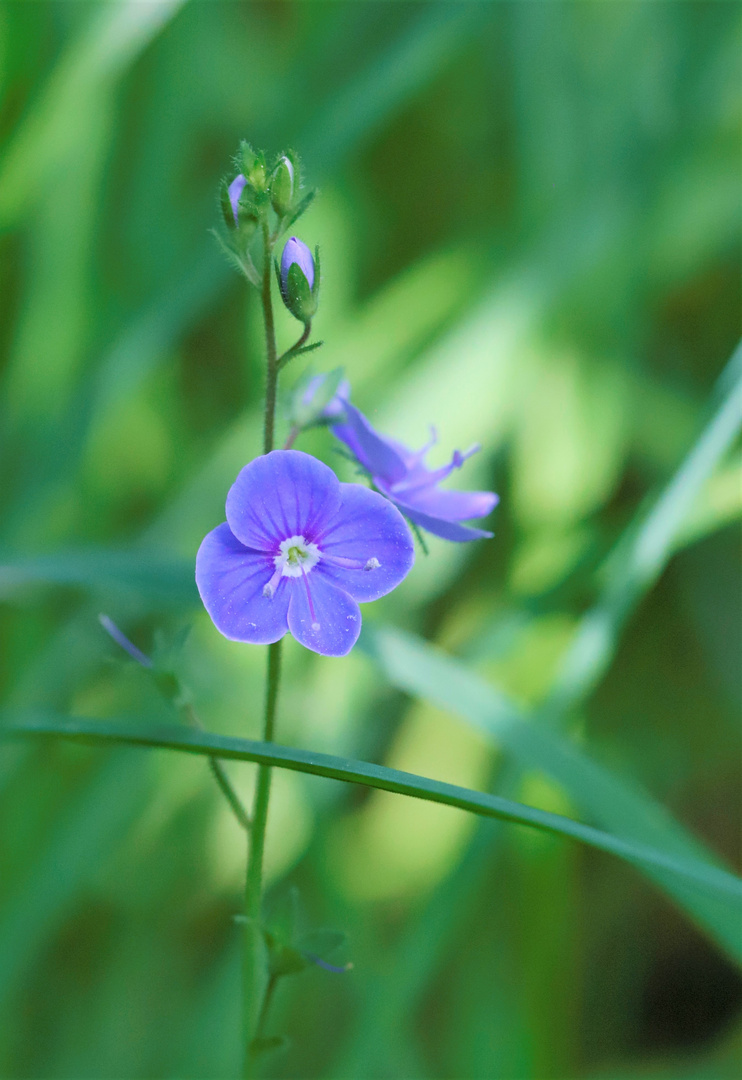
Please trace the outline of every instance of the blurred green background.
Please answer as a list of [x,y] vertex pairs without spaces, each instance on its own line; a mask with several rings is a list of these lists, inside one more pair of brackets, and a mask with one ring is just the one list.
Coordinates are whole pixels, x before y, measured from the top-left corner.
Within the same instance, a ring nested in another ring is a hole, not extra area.
[[[740,333],[740,5],[729,2],[124,2],[10,2],[0,5],[0,690],[4,709],[175,720],[141,669],[123,661],[96,621],[104,610],[144,649],[192,624],[179,668],[209,729],[258,737],[264,650],[222,640],[198,605],[191,570],[200,538],[223,518],[224,495],[239,468],[260,451],[263,346],[258,298],[228,269],[207,230],[217,221],[216,188],[241,137],[271,152],[294,146],[321,192],[298,234],[323,250],[323,294],[315,331],[327,344],[311,358],[317,371],[344,365],[357,403],[381,430],[414,446],[438,425],[437,461],[477,440],[485,447],[457,482],[499,491],[494,540],[463,546],[434,541],[401,589],[363,612],[368,627],[393,625],[434,643],[545,724],[543,710],[581,617],[611,584],[610,549],[675,472],[707,421],[714,384]],[[270,1029],[291,1035],[291,1046],[265,1064],[268,1076],[348,1078],[735,1078],[742,1067],[742,980],[718,937],[627,864],[553,837],[470,818],[458,811],[290,773],[276,773],[269,829],[269,905],[297,886],[310,924],[346,930],[348,975],[313,969],[281,985]],[[49,741],[0,746],[0,1074],[5,1078],[230,1078],[238,1073],[240,1048],[239,912],[245,853],[242,836],[200,759],[136,750],[92,750]],[[721,461],[685,525],[668,568],[608,650],[605,673],[561,717],[561,733],[632,790],[644,789],[731,865],[739,866],[740,451]],[[285,743],[377,761],[590,819],[575,795],[425,693],[413,698],[373,657],[367,639],[346,661],[321,658],[288,641],[278,732]],[[350,477],[322,430],[298,443]],[[299,325],[281,311],[279,341],[288,347]],[[253,768],[229,767],[247,798]],[[297,360],[283,380],[288,389],[308,363]]]

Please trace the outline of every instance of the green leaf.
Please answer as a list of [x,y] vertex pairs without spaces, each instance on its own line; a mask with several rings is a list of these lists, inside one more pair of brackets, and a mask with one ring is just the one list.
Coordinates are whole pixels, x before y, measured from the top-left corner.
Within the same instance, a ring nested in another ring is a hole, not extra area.
[[100,721],[88,718],[66,717],[36,710],[21,714],[5,712],[0,715],[0,738],[54,736],[77,742],[105,745],[115,743],[136,746],[167,749],[225,759],[248,761],[358,784],[456,807],[483,816],[529,826],[570,838],[615,855],[633,864],[655,870],[680,879],[685,887],[714,898],[737,923],[742,912],[742,881],[726,871],[692,857],[677,857],[646,844],[622,838],[562,816],[499,797],[374,764],[262,742],[173,727],[150,727],[128,720]]
[[298,942],[297,947],[303,952],[315,954],[325,959],[346,942],[347,936],[344,932],[327,929],[318,929],[307,933]]

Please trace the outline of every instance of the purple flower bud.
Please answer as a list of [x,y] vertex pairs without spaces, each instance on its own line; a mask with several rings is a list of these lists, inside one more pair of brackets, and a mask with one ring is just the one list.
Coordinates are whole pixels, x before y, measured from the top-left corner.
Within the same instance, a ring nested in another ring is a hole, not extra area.
[[110,617],[104,614],[100,614],[98,618],[100,623],[116,643],[128,653],[133,659],[146,668],[152,668],[153,666],[151,659],[138,649],[123,633]]
[[330,972],[339,974],[348,972],[352,970],[354,966],[351,961],[341,966],[331,964],[321,958],[313,953],[305,952],[303,955],[310,961],[319,967]]
[[240,224],[239,223],[238,211],[239,207],[239,200],[243,190],[247,182],[244,175],[239,174],[228,187],[228,192],[236,225]]
[[296,237],[291,237],[284,246],[281,262],[281,289],[285,301],[288,296],[288,276],[290,268],[294,263],[298,265],[307,280],[310,290],[314,288],[315,270],[314,260],[309,247]]

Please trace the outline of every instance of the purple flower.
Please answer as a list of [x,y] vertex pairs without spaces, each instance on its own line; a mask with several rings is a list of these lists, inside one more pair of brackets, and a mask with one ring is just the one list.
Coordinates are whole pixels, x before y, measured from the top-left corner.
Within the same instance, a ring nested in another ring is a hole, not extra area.
[[235,225],[239,225],[239,218],[238,214],[239,208],[239,201],[247,181],[244,175],[240,174],[231,182],[228,188],[228,193],[234,217]]
[[310,291],[314,288],[315,266],[311,251],[305,243],[295,237],[291,237],[284,246],[281,262],[281,290],[285,301],[288,296],[288,279],[291,266],[297,264],[307,281]]
[[491,537],[493,533],[459,524],[463,521],[488,515],[499,501],[496,493],[480,491],[470,492],[439,490],[438,485],[455,469],[461,468],[465,461],[481,448],[476,444],[464,453],[455,450],[450,464],[432,471],[424,465],[424,456],[438,439],[434,429],[429,443],[418,451],[412,451],[400,443],[377,433],[363,414],[349,402],[344,402],[345,422],[331,428],[336,437],[346,444],[366,471],[370,474],[376,487],[388,498],[415,524],[433,534],[452,541],[465,541]]
[[330,468],[304,452],[278,449],[251,462],[241,470],[226,499],[226,522],[208,534],[200,546],[196,562],[196,581],[204,605],[218,630],[228,639],[266,645],[281,639],[288,630],[304,646],[323,655],[340,656],[347,654],[357,640],[362,623],[358,602],[372,601],[388,593],[402,581],[414,563],[414,544],[402,515],[381,495],[357,484],[340,483]]

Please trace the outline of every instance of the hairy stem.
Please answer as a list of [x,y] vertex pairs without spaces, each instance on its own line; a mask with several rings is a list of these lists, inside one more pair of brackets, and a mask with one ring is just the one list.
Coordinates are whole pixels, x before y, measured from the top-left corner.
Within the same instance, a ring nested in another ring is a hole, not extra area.
[[263,225],[264,251],[264,260],[262,286],[261,292],[266,340],[266,390],[264,432],[264,453],[268,453],[273,449],[278,367],[275,328],[271,291],[272,281],[272,255],[273,243],[266,220]]
[[[245,946],[243,980],[245,1030],[244,1078],[255,1077],[258,1053],[255,1043],[264,1022],[269,1000],[268,960],[261,918],[263,859],[270,792],[271,767],[259,766],[252,813],[245,893]],[[264,436],[264,454],[273,451],[278,365],[271,290],[272,241],[267,222],[263,222],[264,256],[262,299],[266,341],[266,394]],[[280,676],[281,640],[268,647],[263,739],[268,742],[273,741]]]
[[292,358],[292,356],[296,353],[304,346],[310,335],[311,331],[311,322],[308,322],[304,325],[304,329],[299,339],[287,350],[278,358],[276,365],[278,371]]

